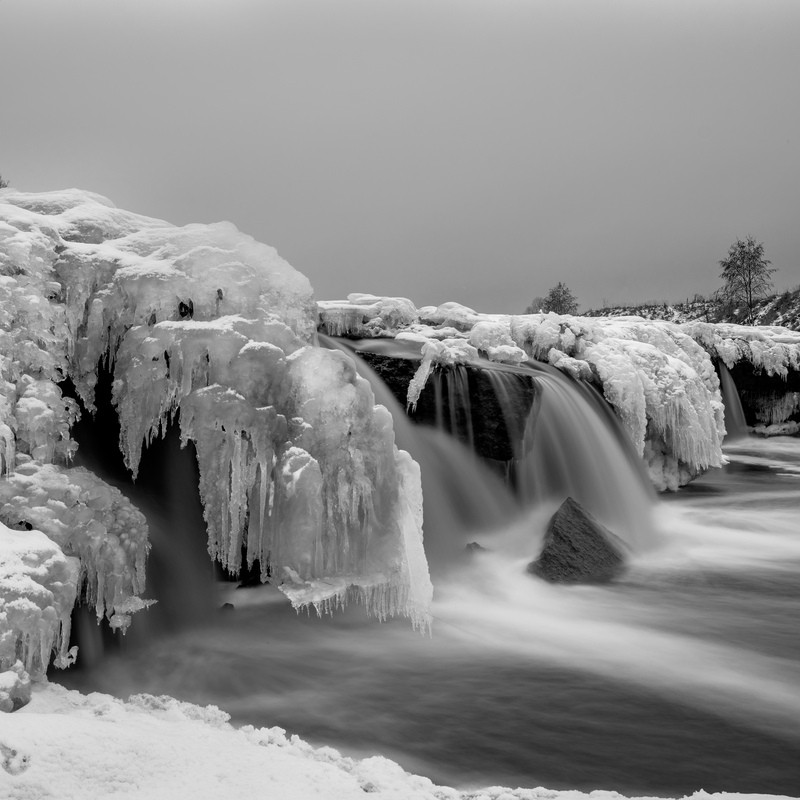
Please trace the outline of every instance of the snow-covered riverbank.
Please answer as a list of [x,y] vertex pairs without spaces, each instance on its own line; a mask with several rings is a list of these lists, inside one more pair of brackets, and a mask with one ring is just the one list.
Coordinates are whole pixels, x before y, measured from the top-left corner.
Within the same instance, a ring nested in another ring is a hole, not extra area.
[[[0,715],[0,752],[3,769],[0,773],[0,793],[8,800],[78,800],[102,800],[113,797],[147,800],[216,800],[221,796],[279,798],[283,800],[359,800],[367,794],[376,800],[613,800],[624,796],[606,791],[581,792],[491,787],[468,792],[434,785],[429,779],[410,774],[387,758],[375,757],[360,760],[344,757],[332,748],[315,748],[278,728],[231,727],[227,714],[212,706],[204,708],[168,698],[139,694],[126,703],[104,694],[85,695],[50,683],[36,686],[31,703],[12,716]],[[690,796],[695,800],[761,798],[767,795],[698,792]]]

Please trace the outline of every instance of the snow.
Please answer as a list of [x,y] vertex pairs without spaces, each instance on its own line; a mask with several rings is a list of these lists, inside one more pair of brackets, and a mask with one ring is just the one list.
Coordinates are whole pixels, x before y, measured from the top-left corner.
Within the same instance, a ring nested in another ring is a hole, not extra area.
[[[379,756],[357,759],[348,757],[329,747],[316,748],[279,728],[231,727],[226,714],[212,705],[204,708],[165,697],[134,695],[126,702],[101,694],[83,695],[52,684],[34,686],[32,701],[12,717],[0,717],[0,794],[9,800],[57,798],[61,800],[104,800],[111,796],[142,800],[171,800],[190,797],[194,800],[217,800],[221,795],[278,797],[282,800],[356,800],[368,795],[378,800],[611,800],[622,800],[623,796],[613,791],[580,792],[498,787],[464,790],[434,785],[429,779],[408,773],[399,764]],[[698,792],[691,795],[692,800],[755,800],[766,795]]]
[[[283,577],[294,602],[322,605],[312,598],[359,599],[378,617],[406,614],[423,629],[430,623],[424,600],[432,594],[427,568],[421,569],[422,518],[408,510],[418,488],[394,442],[391,419],[343,355],[313,347],[317,312],[309,282],[271,248],[240,232],[230,223],[178,226],[118,209],[105,198],[76,190],[35,194],[4,190],[0,196],[0,407],[0,517],[7,525],[39,527],[69,556],[80,558],[80,581],[99,618],[107,615],[113,627],[126,629],[132,613],[148,605],[141,597],[148,546],[146,521],[122,495],[85,470],[69,467],[77,446],[69,434],[80,408],[58,385],[69,376],[87,410],[93,412],[99,362],[106,361],[114,370],[113,399],[121,425],[120,449],[135,478],[143,449],[177,419],[183,443],[195,443],[210,555],[233,573],[258,558],[263,573]],[[355,301],[375,305],[374,316],[391,326],[410,322],[417,313],[410,301],[353,296]]]

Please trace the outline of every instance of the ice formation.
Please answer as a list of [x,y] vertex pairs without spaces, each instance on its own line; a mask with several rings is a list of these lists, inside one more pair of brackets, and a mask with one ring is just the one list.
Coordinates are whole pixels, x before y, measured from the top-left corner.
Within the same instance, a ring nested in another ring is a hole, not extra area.
[[707,323],[695,321],[683,324],[681,328],[696,340],[713,356],[719,359],[730,369],[736,364],[743,361],[751,364],[756,371],[785,378],[789,370],[794,371],[800,370],[800,332],[777,326],[745,326],[727,323]]
[[98,620],[107,615],[112,627],[126,629],[130,622],[130,614],[149,605],[138,597],[144,590],[146,557],[149,549],[147,524],[144,517],[119,490],[106,484],[92,473],[81,467],[70,468],[20,458],[17,469],[4,480],[0,480],[0,520],[11,527],[20,528],[31,527],[42,532],[66,554],[78,557],[80,566],[79,582],[85,602],[93,606]]
[[[675,489],[705,469],[724,463],[721,446],[725,434],[723,405],[713,359],[718,359],[729,367],[743,360],[770,374],[785,376],[789,370],[800,370],[800,334],[779,327],[763,328],[695,322],[680,324],[637,317],[589,318],[548,313],[516,316],[482,314],[453,302],[436,307],[425,306],[392,327],[384,318],[380,335],[415,341],[421,348],[421,363],[408,389],[408,405],[413,408],[434,368],[467,363],[479,364],[481,359],[517,365],[528,357],[549,363],[578,380],[596,383],[622,420],[638,452],[645,458],[653,484],[659,489]],[[353,337],[373,335],[347,302],[327,302],[320,313],[320,330]],[[794,407],[794,399],[782,398],[780,404],[763,411],[766,421],[776,422]],[[378,298],[371,298],[373,307],[379,307]],[[383,304],[391,308],[390,297]]]
[[75,657],[69,650],[70,616],[75,601],[80,567],[78,559],[65,556],[61,548],[39,531],[15,531],[0,523],[0,672],[14,670],[18,660],[25,672],[35,675],[42,674],[50,660],[51,652],[56,651],[56,665],[65,666]]
[[[426,626],[432,589],[422,554],[421,518],[415,506],[419,477],[395,446],[391,420],[344,356],[313,347],[317,314],[309,282],[271,249],[227,224],[177,226],[117,209],[103,197],[75,190],[37,194],[0,190],[0,493],[0,519],[12,527],[39,528],[64,555],[80,559],[74,587],[116,626],[125,629],[133,612],[143,607],[144,566],[148,547],[146,521],[122,495],[85,470],[68,466],[77,447],[69,432],[80,410],[77,402],[63,395],[59,384],[69,377],[86,409],[93,412],[99,363],[114,369],[113,400],[121,423],[120,448],[135,477],[142,449],[177,417],[183,442],[195,442],[200,468],[200,488],[212,556],[233,572],[258,559],[264,576],[282,584],[294,602],[329,607],[354,594],[378,617],[407,613],[416,625]],[[407,323],[416,312],[410,301],[386,303],[374,298],[378,317],[391,325]]]

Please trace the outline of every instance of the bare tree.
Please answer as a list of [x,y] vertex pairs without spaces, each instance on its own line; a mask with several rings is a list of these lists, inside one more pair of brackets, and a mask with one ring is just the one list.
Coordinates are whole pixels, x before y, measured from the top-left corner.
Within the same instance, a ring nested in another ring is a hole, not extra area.
[[546,297],[536,297],[528,307],[525,313],[551,312],[562,314],[576,314],[578,309],[578,302],[576,297],[571,291],[563,282],[559,282],[556,286],[550,289]]
[[8,185],[8,181],[3,178],[1,174],[0,176],[0,189],[7,188],[9,184]]
[[727,257],[719,262],[721,269],[720,277],[724,280],[724,284],[718,291],[719,299],[728,307],[745,307],[747,323],[752,324],[755,314],[755,306],[758,300],[768,295],[773,286],[771,276],[777,270],[770,267],[771,262],[764,257],[764,244],[756,242],[751,235],[744,241],[739,239],[731,246]]

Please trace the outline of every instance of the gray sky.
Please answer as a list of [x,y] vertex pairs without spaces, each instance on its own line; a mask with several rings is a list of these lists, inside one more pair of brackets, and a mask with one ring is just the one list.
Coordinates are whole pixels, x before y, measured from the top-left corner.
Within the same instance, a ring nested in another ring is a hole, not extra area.
[[420,305],[455,300],[487,312],[521,312],[532,298],[564,279],[587,309],[612,301],[674,300],[718,287],[718,261],[736,238],[751,234],[765,243],[779,290],[800,284],[800,3],[795,0],[50,0],[0,0],[0,172],[21,190],[42,190],[75,186],[108,195],[118,206],[178,223],[227,219],[272,246],[310,278],[319,299],[336,299],[355,291],[407,296]]

